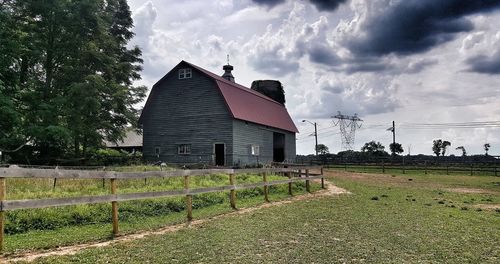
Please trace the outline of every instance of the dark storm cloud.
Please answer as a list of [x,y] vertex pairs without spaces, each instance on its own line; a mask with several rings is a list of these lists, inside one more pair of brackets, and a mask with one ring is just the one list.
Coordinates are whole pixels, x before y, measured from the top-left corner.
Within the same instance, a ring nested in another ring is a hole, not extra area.
[[310,60],[313,62],[326,65],[333,66],[338,65],[341,61],[341,60],[336,54],[332,52],[331,48],[323,46],[315,46],[306,52],[310,53],[309,54]]
[[[320,11],[333,11],[341,4],[346,2],[348,0],[308,0]],[[273,7],[280,4],[285,2],[285,0],[251,0],[255,3],[260,5],[264,5],[269,7]]]
[[500,7],[500,0],[420,0],[405,0],[400,2],[381,14],[374,14],[364,25],[362,29],[362,34],[349,40],[347,44],[350,50],[357,54],[366,55],[386,55],[392,53],[400,55],[408,55],[423,52],[428,50],[435,46],[454,39],[456,33],[469,31],[473,29],[473,25],[465,16],[472,14],[492,11]]
[[260,5],[264,5],[269,7],[273,7],[286,1],[284,0],[251,0],[255,3]]
[[497,51],[496,53],[491,56],[481,55],[475,56],[470,58],[466,60],[466,62],[469,66],[469,71],[480,73],[489,74],[500,74],[500,51]]
[[324,45],[315,45],[304,51],[308,54],[311,62],[328,66],[332,70],[336,71],[340,71],[348,73],[361,72],[377,72],[386,71],[394,66],[388,64],[381,60],[377,59],[368,58],[358,59],[344,59],[340,58],[337,54],[333,52],[332,48]]
[[345,3],[348,0],[310,0],[311,3],[320,11],[333,11],[341,4]]
[[277,46],[273,48],[268,50],[262,50],[255,54],[251,54],[248,58],[249,63],[256,71],[267,74],[281,77],[293,72],[296,72],[299,68],[299,64],[297,61],[281,56],[277,56],[278,52],[282,47],[281,46]]

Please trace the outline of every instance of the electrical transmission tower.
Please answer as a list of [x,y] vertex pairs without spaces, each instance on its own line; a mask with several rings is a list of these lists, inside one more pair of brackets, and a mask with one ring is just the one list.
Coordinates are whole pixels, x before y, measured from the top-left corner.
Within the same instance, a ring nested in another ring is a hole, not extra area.
[[361,128],[361,123],[363,120],[358,117],[356,113],[354,116],[344,115],[339,111],[337,115],[331,117],[338,120],[333,122],[335,126],[339,125],[340,129],[341,137],[342,148],[345,150],[352,150],[354,145],[356,129]]

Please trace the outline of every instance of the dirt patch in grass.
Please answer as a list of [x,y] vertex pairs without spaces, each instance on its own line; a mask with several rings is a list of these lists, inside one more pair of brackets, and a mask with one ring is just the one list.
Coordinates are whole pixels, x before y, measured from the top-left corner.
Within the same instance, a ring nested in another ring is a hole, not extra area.
[[446,188],[445,190],[450,192],[463,193],[476,193],[493,194],[498,194],[497,192],[489,190],[474,188]]
[[[335,182],[335,179],[340,179],[351,180],[370,184],[371,185],[382,186],[409,187],[414,188],[439,189],[445,191],[459,193],[482,194],[487,194],[500,195],[500,193],[496,187],[496,182],[490,182],[486,176],[466,176],[460,175],[456,176],[440,175],[427,175],[423,174],[419,175],[401,174],[385,173],[387,174],[377,173],[365,173],[331,170],[327,170],[324,175],[331,177]],[[461,186],[471,186],[467,188]],[[481,188],[484,186],[488,188]]]
[[[42,257],[72,255],[86,249],[103,247],[144,238],[153,235],[161,235],[166,233],[173,232],[186,228],[192,228],[200,225],[204,223],[225,217],[250,213],[260,209],[283,205],[291,203],[295,201],[308,200],[329,196],[344,194],[352,194],[345,189],[337,187],[325,181],[325,189],[309,194],[294,196],[284,200],[267,203],[253,207],[239,209],[233,212],[223,214],[209,218],[196,220],[186,223],[169,226],[153,231],[149,231],[126,235],[116,237],[114,240],[93,243],[89,243],[63,247],[57,248],[56,250],[46,251],[36,251],[23,253],[10,256],[6,256],[5,261],[12,262],[16,262],[23,261],[30,262]],[[1,260],[0,258],[0,263],[4,263]]]
[[478,208],[485,210],[500,210],[500,204],[475,204],[477,205],[473,205],[473,207]]
[[325,174],[327,176],[350,179],[364,182],[385,183],[389,183],[401,185],[410,184],[415,185],[414,177],[408,176],[410,177],[400,176],[394,176],[391,174],[386,174],[364,173],[349,172],[337,171],[326,171]]

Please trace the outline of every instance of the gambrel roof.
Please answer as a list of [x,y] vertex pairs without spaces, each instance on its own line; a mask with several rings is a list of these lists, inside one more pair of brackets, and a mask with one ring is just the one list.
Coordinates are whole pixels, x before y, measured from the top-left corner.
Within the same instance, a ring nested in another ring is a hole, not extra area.
[[[291,118],[287,110],[283,105],[260,93],[251,89],[231,81],[227,80],[220,76],[200,67],[185,61],[181,61],[174,69],[181,64],[186,64],[204,74],[208,77],[214,80],[224,99],[233,118],[241,120],[255,123],[291,132],[298,133],[298,130]],[[141,122],[142,116],[149,105],[147,101],[139,121]],[[162,81],[164,77],[156,83],[153,88]],[[166,76],[172,72],[171,70]]]

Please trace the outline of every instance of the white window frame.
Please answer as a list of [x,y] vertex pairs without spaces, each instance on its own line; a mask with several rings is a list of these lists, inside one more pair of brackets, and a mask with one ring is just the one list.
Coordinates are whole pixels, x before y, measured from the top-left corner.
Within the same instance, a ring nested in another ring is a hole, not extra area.
[[160,147],[158,146],[156,146],[155,149],[155,155],[158,156],[160,155],[161,151]]
[[187,155],[191,154],[191,144],[179,144],[178,147],[178,154],[181,155]]
[[252,156],[259,156],[260,154],[260,146],[258,145],[251,145],[250,150]]
[[183,69],[179,69],[179,79],[187,79],[192,77],[192,69],[190,68],[185,68]]

